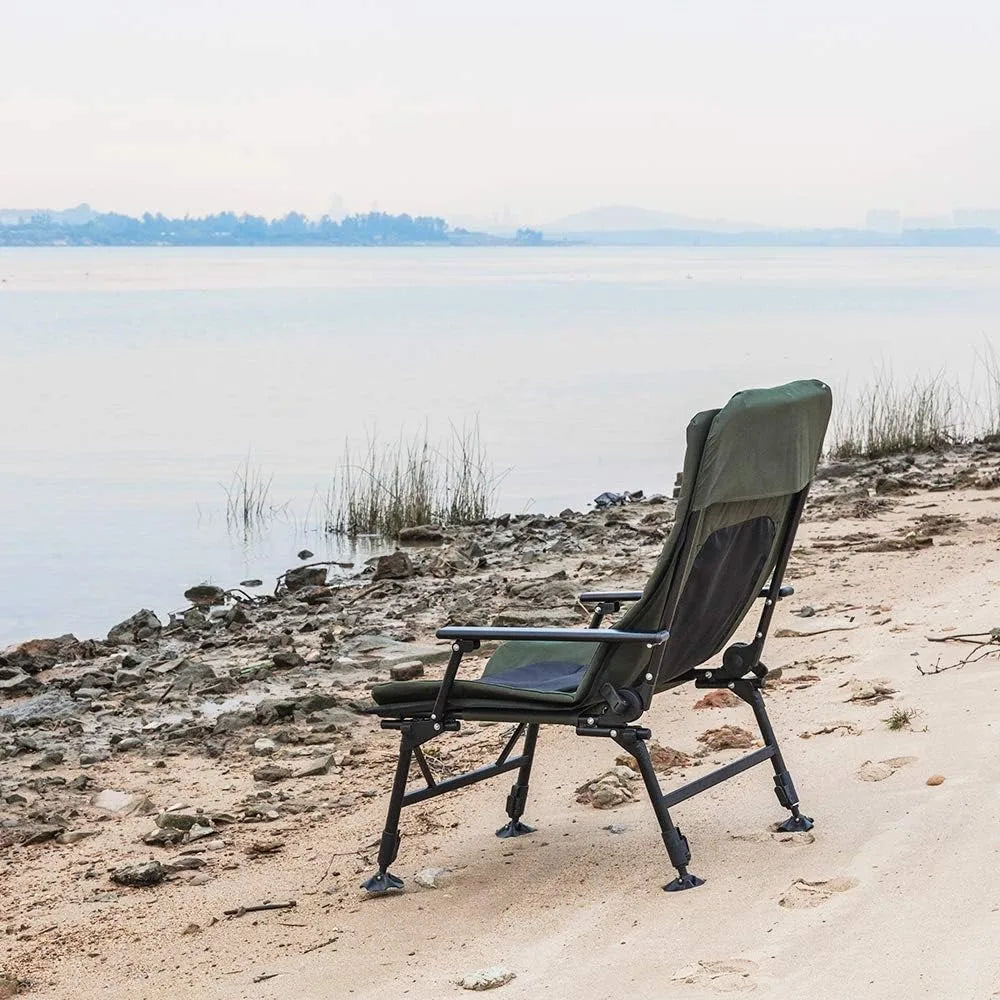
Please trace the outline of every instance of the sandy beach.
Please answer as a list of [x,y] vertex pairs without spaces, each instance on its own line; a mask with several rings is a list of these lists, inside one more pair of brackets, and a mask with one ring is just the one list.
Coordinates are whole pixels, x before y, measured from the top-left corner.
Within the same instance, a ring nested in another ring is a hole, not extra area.
[[[3,904],[0,994],[52,998],[435,998],[467,995],[458,981],[479,970],[500,966],[516,977],[491,992],[502,998],[714,997],[728,992],[770,997],[986,998],[1000,995],[1000,881],[996,827],[1000,819],[1000,642],[989,634],[1000,626],[1000,449],[971,446],[945,454],[825,467],[814,487],[786,578],[796,592],[779,606],[765,653],[769,712],[813,831],[775,834],[770,825],[783,818],[766,769],[754,769],[677,807],[673,815],[692,845],[691,869],[706,881],[699,889],[670,895],[660,888],[673,874],[645,797],[603,810],[578,800],[577,790],[616,765],[611,744],[542,727],[525,818],[538,832],[515,840],[495,839],[510,781],[504,776],[405,810],[396,873],[407,881],[404,894],[368,900],[358,885],[373,870],[397,741],[357,709],[371,684],[403,665],[439,677],[446,648],[432,637],[442,623],[572,624],[586,621],[573,595],[592,588],[641,586],[673,516],[671,499],[560,517],[523,517],[458,530],[435,542],[405,548],[414,575],[329,586],[314,582],[270,600],[197,609],[170,629],[124,632],[117,643],[56,641],[6,652],[0,708],[0,888]],[[688,685],[659,695],[642,723],[686,762],[659,776],[666,790],[740,754],[738,749],[710,750],[700,736],[728,725],[756,732],[745,705],[695,708],[703,693]],[[442,740],[434,764],[453,772],[496,754],[510,730],[506,725],[469,724]],[[109,872],[151,859],[165,868],[150,887],[119,885]],[[238,913],[263,902],[295,902],[294,907]]]

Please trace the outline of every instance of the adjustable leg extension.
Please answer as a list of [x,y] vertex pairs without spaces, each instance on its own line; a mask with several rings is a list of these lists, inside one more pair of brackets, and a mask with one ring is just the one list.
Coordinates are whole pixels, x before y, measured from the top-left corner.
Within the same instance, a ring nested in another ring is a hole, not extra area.
[[611,733],[613,739],[636,758],[642,778],[654,810],[671,863],[677,869],[677,877],[663,887],[668,893],[696,887],[704,884],[704,880],[686,870],[691,857],[688,841],[673,823],[656,775],[645,741],[650,735],[649,730],[637,730],[631,727],[624,727]]
[[538,733],[538,724],[530,723],[526,725],[526,732],[522,754],[523,762],[519,768],[517,777],[506,800],[506,811],[510,821],[496,831],[496,836],[504,839],[516,837],[535,832],[535,828],[521,822],[527,799],[528,785]]
[[771,760],[774,771],[775,794],[780,804],[792,814],[777,827],[784,832],[798,832],[810,830],[814,825],[813,819],[800,813],[798,796],[790,774],[784,762],[758,686],[743,681],[734,686],[735,693],[750,704],[753,710],[765,744],[773,749]]
[[396,771],[386,818],[385,827],[381,836],[378,857],[378,870],[360,886],[372,895],[382,895],[403,889],[403,881],[389,872],[389,867],[397,857],[400,841],[398,829],[414,746],[409,732],[405,728],[401,734],[400,748]]

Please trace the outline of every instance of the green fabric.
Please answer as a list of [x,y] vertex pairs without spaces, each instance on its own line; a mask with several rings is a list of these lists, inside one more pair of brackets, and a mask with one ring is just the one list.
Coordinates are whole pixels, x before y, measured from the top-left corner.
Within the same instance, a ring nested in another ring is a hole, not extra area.
[[714,420],[706,443],[692,499],[692,508],[698,510],[719,503],[793,494],[804,488],[812,479],[820,454],[831,410],[831,393],[826,385],[817,381],[799,381],[769,389],[748,390],[736,394]]
[[[449,703],[458,706],[469,704],[485,706],[503,703],[530,704],[537,707],[554,706],[563,708],[573,704],[576,696],[570,693],[532,691],[519,688],[509,688],[494,684],[481,684],[475,681],[456,680]],[[395,681],[377,685],[371,691],[373,700],[379,705],[390,705],[400,702],[420,702],[433,703],[441,684],[434,680],[416,680],[412,681]]]

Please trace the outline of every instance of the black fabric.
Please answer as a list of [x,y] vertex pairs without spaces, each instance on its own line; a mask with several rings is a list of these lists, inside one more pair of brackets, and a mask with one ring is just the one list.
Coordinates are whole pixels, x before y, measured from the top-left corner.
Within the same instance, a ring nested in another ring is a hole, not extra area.
[[542,661],[521,666],[502,672],[483,676],[478,683],[526,690],[570,693],[575,692],[589,664],[558,661]]
[[672,621],[670,638],[666,645],[664,663],[669,676],[680,670],[690,669],[702,663],[717,652],[730,636],[741,613],[757,589],[759,579],[775,538],[776,526],[771,517],[757,517],[716,530],[709,535],[698,551]]

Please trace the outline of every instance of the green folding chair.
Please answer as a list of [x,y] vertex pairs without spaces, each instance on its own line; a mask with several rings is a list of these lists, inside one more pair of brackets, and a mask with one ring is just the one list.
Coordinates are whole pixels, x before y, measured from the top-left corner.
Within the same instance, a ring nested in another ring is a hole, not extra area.
[[[451,642],[451,655],[443,679],[385,683],[374,688],[372,711],[382,717],[381,728],[400,731],[399,755],[375,872],[362,886],[374,895],[403,889],[403,882],[388,871],[398,852],[401,808],[510,771],[518,771],[506,803],[508,822],[496,834],[508,838],[534,832],[522,820],[540,725],[571,726],[578,736],[611,739],[635,757],[676,876],[665,888],[674,892],[703,884],[688,868],[691,849],[668,811],[677,804],[760,763],[771,762],[778,801],[791,814],[780,826],[785,831],[809,830],[814,822],[800,811],[798,798],[766,711],[760,688],[767,671],[760,659],[776,602],[793,592],[781,582],[821,449],[831,409],[831,392],[825,384],[811,380],[737,393],[724,408],[698,413],[688,425],[683,481],[673,527],[644,591],[583,593],[579,600],[594,609],[589,628],[444,627],[436,635]],[[649,708],[655,694],[689,681],[697,688],[729,689],[752,708],[765,745],[669,793],[662,792],[646,745],[652,731],[635,724]],[[443,733],[458,731],[464,719],[515,723],[514,731],[495,763],[458,776],[437,779],[421,747]],[[502,640],[477,681],[457,678],[462,656],[494,640]],[[753,640],[725,647],[758,598],[764,604]],[[414,760],[425,785],[406,790]],[[603,618],[630,605],[614,626],[602,627]]]

